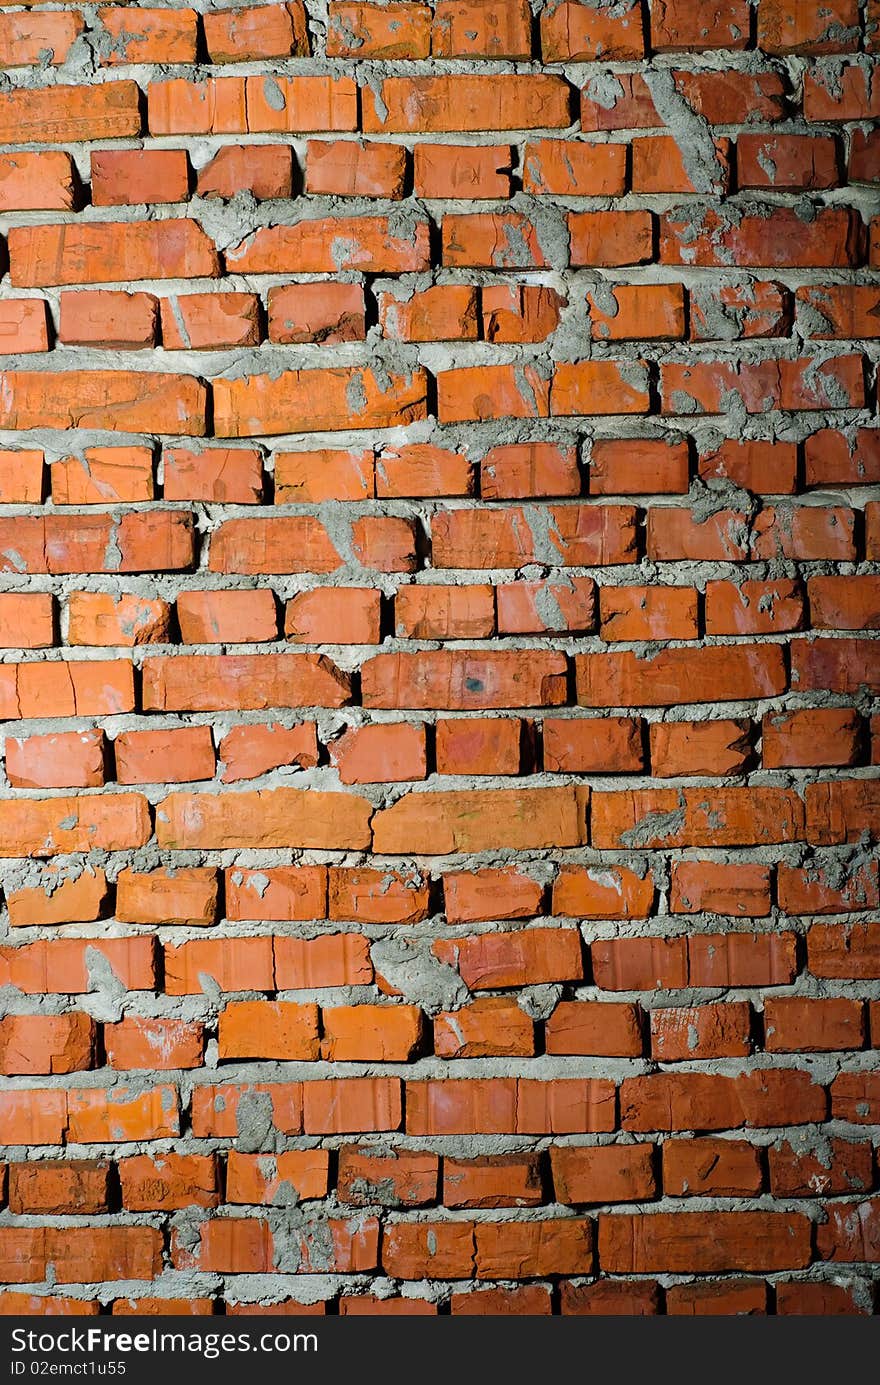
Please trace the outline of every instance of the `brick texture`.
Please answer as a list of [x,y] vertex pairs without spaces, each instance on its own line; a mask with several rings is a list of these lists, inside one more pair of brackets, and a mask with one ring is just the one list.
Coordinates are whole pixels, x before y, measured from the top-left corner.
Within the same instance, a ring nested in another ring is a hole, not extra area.
[[877,1279],[880,1001],[880,504],[877,4],[842,0],[425,0],[297,0],[199,10],[165,4],[0,11],[0,288],[0,986],[0,1312],[240,1313],[256,1273],[264,1300],[292,1313],[872,1313]]

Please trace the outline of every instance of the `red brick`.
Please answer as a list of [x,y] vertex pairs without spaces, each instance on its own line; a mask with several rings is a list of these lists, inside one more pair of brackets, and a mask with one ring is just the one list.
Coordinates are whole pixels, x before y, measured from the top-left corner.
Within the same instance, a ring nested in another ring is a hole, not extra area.
[[443,876],[444,899],[447,917],[450,922],[481,922],[504,918],[527,918],[542,912],[543,886],[515,867],[482,869],[472,872],[449,872]]
[[620,1088],[621,1128],[635,1132],[662,1130],[735,1130],[740,1127],[763,1127],[805,1124],[826,1119],[827,1101],[825,1090],[813,1082],[808,1072],[798,1070],[764,1069],[732,1077],[699,1072],[666,1072],[625,1079]]
[[268,307],[268,340],[283,344],[313,342],[327,344],[363,340],[366,333],[363,290],[358,285],[322,282],[273,287],[269,290]]
[[344,1145],[339,1151],[338,1192],[341,1201],[359,1206],[378,1202],[392,1207],[401,1206],[416,1207],[430,1204],[437,1199],[440,1159],[434,1154],[397,1149],[393,1158],[376,1152],[369,1146]]
[[38,152],[17,151],[0,155],[0,207],[3,211],[36,210],[72,210],[74,203],[74,178],[72,161],[69,153],[49,150]]
[[628,60],[641,58],[644,53],[643,23],[641,10],[637,4],[620,7],[620,11],[608,12],[565,0],[558,7],[541,12],[542,54],[545,62],[609,60]]
[[689,775],[729,776],[742,773],[752,756],[749,738],[750,725],[747,721],[713,719],[701,722],[669,721],[652,723],[649,729],[651,767],[654,776],[662,778]]
[[300,1200],[322,1197],[327,1193],[329,1156],[326,1150],[291,1150],[272,1156],[242,1153],[232,1149],[228,1154],[226,1180],[226,1200],[233,1204],[273,1204],[278,1195],[290,1188]]
[[571,928],[532,928],[512,932],[483,934],[468,938],[439,940],[432,945],[435,955],[458,970],[470,990],[496,989],[558,981],[581,980],[583,973],[579,933]]
[[161,301],[162,344],[166,350],[207,350],[257,345],[260,339],[259,302],[255,295],[242,293],[216,293],[212,294],[185,294]]
[[94,150],[91,154],[91,187],[93,204],[101,206],[132,205],[156,203],[173,203],[186,201],[189,191],[189,170],[186,150],[142,149]]
[[[239,192],[248,190],[258,200],[290,197],[292,193],[292,170],[291,149],[282,145],[250,145],[223,145],[210,161],[199,170],[196,185],[198,195],[229,200]],[[224,19],[222,12],[206,16],[206,19]],[[270,14],[281,7],[274,6],[266,11]]]
[[737,179],[740,188],[767,188],[822,189],[836,186],[839,180],[839,153],[836,139],[832,136],[794,135],[764,135],[741,133],[737,140]]
[[516,775],[522,771],[526,724],[515,718],[468,718],[464,719],[438,719],[435,730],[435,749],[438,773],[449,775]]
[[441,1012],[434,1017],[434,1051],[439,1057],[464,1058],[495,1056],[532,1056],[535,1051],[533,1024],[513,998],[487,996],[478,998],[454,1012]]
[[747,1002],[731,1001],[726,1003],[698,1005],[671,1009],[651,1009],[650,1019],[651,1051],[654,1060],[671,1062],[748,1056],[752,1048],[750,1032],[750,1008]]
[[664,640],[669,639],[692,640],[698,638],[697,603],[697,591],[688,587],[603,587],[599,590],[600,620],[600,632],[603,639],[609,642],[625,640]]
[[63,1015],[14,1015],[0,1019],[0,1072],[9,1076],[71,1073],[95,1067],[96,1025],[87,1014]]
[[215,770],[215,757],[210,727],[206,726],[172,727],[165,731],[140,731],[120,732],[114,743],[117,781],[122,784],[189,782],[213,778]]
[[638,773],[644,765],[640,720],[633,718],[619,717],[587,718],[543,718],[544,770],[550,772],[600,773]]
[[656,1192],[653,1168],[653,1148],[649,1143],[626,1145],[608,1145],[590,1148],[576,1147],[551,1147],[550,1155],[556,1200],[570,1205],[638,1201],[652,1198]]
[[18,788],[101,787],[104,782],[104,736],[99,730],[22,738],[8,737],[6,741],[6,772],[11,786]]
[[512,159],[509,145],[481,146],[420,143],[415,146],[413,153],[414,175],[414,188],[416,195],[428,199],[491,199],[506,198],[510,191],[510,174]]
[[748,863],[726,864],[707,861],[682,861],[675,862],[672,868],[670,903],[672,912],[688,914],[702,912],[752,917],[766,917],[770,911],[770,869],[766,866]]
[[599,1002],[561,1001],[545,1024],[545,1045],[547,1053],[562,1055],[580,1054],[617,1057],[641,1057],[643,1046],[638,1009],[635,1005]]
[[662,1146],[662,1171],[664,1192],[672,1197],[695,1196],[746,1196],[759,1194],[762,1189],[762,1169],[759,1149],[743,1140],[704,1137],[693,1139],[666,1139]]
[[286,58],[290,56],[308,56],[309,42],[304,8],[300,0],[291,3],[239,8],[235,10],[205,13],[202,21],[209,55],[213,63],[251,59]]
[[758,9],[758,23],[757,38],[759,46],[769,53],[799,52],[804,54],[854,51],[858,45],[859,15],[855,0],[834,0],[826,7],[792,5],[784,0],[761,0]]
[[0,307],[0,340],[7,354],[43,353],[49,349],[47,305],[40,299],[17,299],[4,301]]

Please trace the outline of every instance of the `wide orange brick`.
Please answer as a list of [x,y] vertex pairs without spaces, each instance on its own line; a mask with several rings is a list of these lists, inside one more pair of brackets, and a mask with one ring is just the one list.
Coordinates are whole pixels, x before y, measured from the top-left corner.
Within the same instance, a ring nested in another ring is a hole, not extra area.
[[2,377],[4,395],[0,418],[5,428],[48,427],[62,429],[77,427],[133,432],[156,429],[199,436],[205,433],[205,387],[193,377],[160,372],[88,371],[59,371],[50,375],[23,371],[6,371]]
[[101,850],[128,850],[145,845],[151,834],[148,803],[142,795],[121,793],[97,798],[93,796],[6,800],[0,806],[0,839],[3,857],[32,855],[41,858],[78,851]]
[[349,679],[325,656],[305,653],[289,654],[270,654],[155,656],[144,664],[142,702],[145,711],[211,711],[227,709],[256,710],[302,706],[341,706],[350,700]]
[[141,130],[138,87],[134,81],[127,80],[82,86],[62,84],[33,88],[21,88],[5,91],[0,100],[0,140],[20,142],[33,140],[40,143],[65,143],[70,141],[108,139],[137,136]]
[[90,972],[99,975],[109,967],[129,991],[154,990],[156,979],[154,940],[147,936],[113,939],[71,939],[45,940],[0,950],[0,984],[9,984],[29,994],[81,994],[91,987]]
[[[410,376],[383,376],[381,380],[370,370],[341,368],[333,370],[284,372],[277,377],[257,375],[230,380],[215,379],[213,386],[215,430],[218,436],[237,437],[298,432],[331,431],[350,428],[383,428],[406,424],[427,416],[425,372],[415,369]],[[248,267],[238,263],[239,271],[246,272]],[[349,394],[356,402],[356,408],[349,401]]]
[[641,658],[631,651],[579,655],[575,658],[579,704],[589,707],[668,706],[690,702],[720,702],[775,696],[786,689],[787,679],[779,645],[749,645],[704,647],[698,650],[665,648]]
[[378,810],[373,818],[373,849],[383,855],[411,851],[432,855],[491,850],[501,847],[517,850],[564,845],[584,845],[587,835],[585,817],[589,791],[577,785],[558,789],[482,790],[406,794],[391,807]]
[[362,111],[363,128],[368,133],[423,132],[427,133],[567,128],[570,122],[570,96],[566,82],[552,74],[492,74],[491,95],[487,87],[485,75],[456,73],[413,77],[391,76],[381,81],[376,100],[366,99]]
[[312,218],[290,225],[284,224],[257,230],[238,246],[224,252],[228,268],[243,273],[270,273],[289,272],[332,273],[348,270],[396,273],[426,269],[430,261],[428,221],[419,221],[406,236],[394,233],[395,223],[389,216],[361,216]]
[[676,845],[717,847],[722,846],[747,846],[800,840],[804,834],[804,806],[800,796],[785,788],[713,788],[711,806],[703,789],[657,789],[593,793],[591,808],[591,842],[598,847],[650,847]]
[[810,1222],[803,1216],[773,1212],[715,1212],[707,1213],[680,1212],[663,1214],[601,1215],[599,1219],[599,1263],[610,1272],[650,1273],[656,1271],[714,1272],[736,1270],[769,1270],[804,1267],[811,1259]]
[[767,997],[764,1009],[765,1048],[772,1052],[795,1052],[799,1050],[824,1051],[859,1049],[863,1047],[865,1039],[865,1024],[864,1007],[860,1001],[845,998],[809,999],[791,996],[785,997]]
[[826,1119],[827,1093],[806,1071],[775,1068],[746,1072],[737,1077],[703,1072],[662,1072],[624,1080],[620,1089],[621,1128],[635,1132],[663,1130],[735,1130],[740,1127],[766,1127],[807,1124]]

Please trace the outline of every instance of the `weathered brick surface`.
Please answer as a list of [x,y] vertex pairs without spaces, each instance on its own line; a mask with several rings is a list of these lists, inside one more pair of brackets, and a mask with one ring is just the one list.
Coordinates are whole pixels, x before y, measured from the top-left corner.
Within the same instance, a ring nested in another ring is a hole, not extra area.
[[[500,1314],[871,1313],[877,1276],[880,1004],[880,511],[876,368],[880,352],[880,87],[875,0],[617,0],[307,0],[195,9],[183,3],[79,6],[0,11],[0,268],[0,980],[6,998],[0,1019],[0,1312],[247,1313],[241,1275],[281,1312]],[[387,1296],[389,1281],[435,1281],[430,1297]]]

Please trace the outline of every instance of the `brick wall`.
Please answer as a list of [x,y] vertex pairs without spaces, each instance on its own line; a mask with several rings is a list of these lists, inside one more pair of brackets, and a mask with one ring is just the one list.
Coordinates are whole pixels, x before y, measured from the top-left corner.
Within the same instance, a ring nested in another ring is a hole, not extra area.
[[880,934],[877,857],[880,521],[874,365],[879,324],[877,0],[532,0],[441,0],[428,4],[295,0],[249,8],[41,6],[0,10],[0,217],[7,271],[0,287],[1,712],[6,722],[1,804],[0,1131],[6,1158],[0,1249],[3,1312],[359,1313],[870,1313],[880,1249],[874,1144],[880,1134]]

